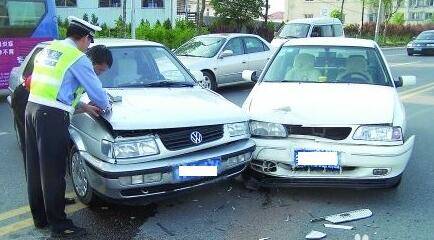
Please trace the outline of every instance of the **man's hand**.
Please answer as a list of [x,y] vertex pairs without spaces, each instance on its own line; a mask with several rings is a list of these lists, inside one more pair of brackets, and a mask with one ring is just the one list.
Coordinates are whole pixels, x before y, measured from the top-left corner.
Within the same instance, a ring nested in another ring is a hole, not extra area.
[[102,111],[99,107],[89,104],[87,104],[83,103],[81,107],[82,112],[83,112],[87,113],[95,117],[99,117],[99,115],[100,115]]

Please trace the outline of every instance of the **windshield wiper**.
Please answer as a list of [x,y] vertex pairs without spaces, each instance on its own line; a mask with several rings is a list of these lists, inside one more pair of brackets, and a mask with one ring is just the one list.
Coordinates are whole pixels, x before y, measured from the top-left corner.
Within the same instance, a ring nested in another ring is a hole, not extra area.
[[148,83],[143,85],[143,87],[193,87],[194,85],[195,84],[184,82],[177,82],[173,81],[163,80],[164,81],[159,81]]
[[177,56],[181,56],[194,57],[200,57],[200,56],[188,54],[180,54]]

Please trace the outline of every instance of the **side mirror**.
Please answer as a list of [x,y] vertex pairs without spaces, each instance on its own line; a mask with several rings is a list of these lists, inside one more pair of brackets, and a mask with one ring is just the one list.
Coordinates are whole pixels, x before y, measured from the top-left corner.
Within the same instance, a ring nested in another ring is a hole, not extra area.
[[192,70],[190,71],[191,73],[197,81],[198,82],[200,83],[204,81],[205,79],[203,74],[202,71],[196,70]]
[[274,37],[278,37],[279,33],[278,32],[274,32]]
[[416,77],[414,76],[400,76],[397,81],[394,81],[395,85],[396,88],[400,87],[411,86],[416,84]]
[[246,80],[247,81],[257,82],[258,80],[257,72],[256,71],[248,70],[244,70],[242,73],[242,79]]
[[220,54],[220,58],[223,58],[228,57],[234,55],[234,52],[231,50],[225,50]]

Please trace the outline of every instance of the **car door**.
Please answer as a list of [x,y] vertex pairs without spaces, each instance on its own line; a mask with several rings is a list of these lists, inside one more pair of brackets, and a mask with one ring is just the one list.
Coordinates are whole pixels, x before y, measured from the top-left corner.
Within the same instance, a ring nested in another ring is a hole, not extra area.
[[257,37],[251,36],[253,37],[244,37],[243,39],[245,46],[246,55],[248,56],[248,63],[247,63],[248,70],[252,70],[257,71],[258,75],[259,76],[266,64],[270,57],[271,52],[269,47],[260,39]]
[[[247,68],[247,57],[245,53],[244,45],[241,37],[237,37],[229,40],[226,44],[222,49],[217,59],[217,68],[216,72],[218,83],[229,83],[237,81],[241,81],[242,79],[241,75],[243,70]],[[220,55],[226,50],[231,50],[234,55],[223,57]]]

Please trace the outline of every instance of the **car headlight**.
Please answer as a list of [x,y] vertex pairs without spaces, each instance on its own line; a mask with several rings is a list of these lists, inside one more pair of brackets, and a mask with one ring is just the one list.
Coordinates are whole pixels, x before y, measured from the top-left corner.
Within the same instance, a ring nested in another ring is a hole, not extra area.
[[285,127],[281,124],[265,122],[255,121],[251,121],[250,124],[250,131],[253,136],[270,137],[287,137],[287,132]]
[[103,154],[109,157],[112,157],[116,159],[121,159],[147,156],[159,154],[159,150],[156,141],[153,137],[143,138],[135,140],[126,140],[111,142],[103,139],[101,149]]
[[376,141],[403,141],[402,130],[400,127],[382,126],[360,126],[355,132],[353,136],[354,141],[355,140]]
[[246,122],[240,122],[236,123],[226,124],[228,131],[231,137],[239,136],[244,135],[245,135],[249,134],[248,125],[248,123]]
[[411,42],[407,44],[407,47],[412,47],[413,45],[413,43]]

